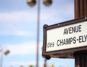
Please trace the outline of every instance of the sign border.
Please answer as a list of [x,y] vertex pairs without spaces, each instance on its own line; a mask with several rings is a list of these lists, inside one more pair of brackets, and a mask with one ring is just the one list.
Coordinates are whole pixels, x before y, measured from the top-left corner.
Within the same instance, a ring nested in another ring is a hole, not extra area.
[[[69,21],[66,21],[64,22],[51,25],[48,26],[46,23],[43,27],[43,45],[42,56],[47,58],[48,57],[55,57],[57,54],[57,57],[61,57],[65,56],[62,54],[66,54],[65,55],[68,54],[70,54],[68,55],[72,54],[77,51],[87,50],[87,46],[79,47],[67,49],[59,50],[52,51],[46,52],[46,48],[47,38],[47,30],[52,30],[50,29],[58,28],[70,25],[84,22],[85,21],[87,21],[87,18],[82,18],[78,19],[74,19]],[[58,55],[59,55],[60,56],[58,56]],[[72,55],[72,57],[73,57],[73,56]]]

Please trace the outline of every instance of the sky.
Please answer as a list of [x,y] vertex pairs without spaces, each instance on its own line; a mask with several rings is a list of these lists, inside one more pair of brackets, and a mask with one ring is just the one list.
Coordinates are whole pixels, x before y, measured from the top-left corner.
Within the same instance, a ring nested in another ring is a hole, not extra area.
[[[37,26],[37,3],[34,7],[30,7],[26,2],[26,0],[0,0],[0,48],[3,48],[3,54],[1,55],[2,52],[0,52],[0,60],[2,55],[3,55],[3,63],[2,61],[3,67],[12,67],[10,66],[16,67],[20,67],[18,66],[22,65],[25,67],[29,67],[27,66],[31,64],[35,65],[36,63],[36,36],[37,30],[36,32]],[[40,35],[39,48],[39,66],[42,67],[42,66],[44,62],[44,58],[42,57],[42,53],[43,37],[43,25],[46,24],[50,25],[63,22],[66,21],[74,19],[74,3],[73,1],[75,0],[53,0],[53,1],[52,5],[47,7],[48,6],[43,5],[43,0],[39,0],[41,1],[40,6],[40,19],[39,17],[40,23],[40,33],[39,37]],[[49,64],[55,64],[55,67],[74,67],[74,59],[70,59],[66,58],[68,59],[52,58],[51,59],[47,61],[47,65],[49,66]],[[5,56],[4,53],[7,50],[11,51],[10,52],[9,54]]]

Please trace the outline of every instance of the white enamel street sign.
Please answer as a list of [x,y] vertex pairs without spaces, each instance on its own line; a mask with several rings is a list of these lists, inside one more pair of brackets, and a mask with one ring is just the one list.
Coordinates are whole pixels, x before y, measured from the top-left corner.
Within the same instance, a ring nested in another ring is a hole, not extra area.
[[51,29],[47,30],[47,35],[46,48],[46,52],[55,51],[67,49],[75,48],[80,47],[87,46],[87,21],[82,21],[84,22],[69,25],[57,28],[53,29]]

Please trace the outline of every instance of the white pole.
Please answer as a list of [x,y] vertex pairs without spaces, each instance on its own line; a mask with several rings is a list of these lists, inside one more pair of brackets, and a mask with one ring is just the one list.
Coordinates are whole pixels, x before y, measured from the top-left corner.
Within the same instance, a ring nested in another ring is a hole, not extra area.
[[36,54],[37,54],[36,57],[36,67],[39,67],[39,43],[40,31],[39,32],[40,28],[39,30],[40,26],[40,0],[38,0],[37,11],[37,41]]

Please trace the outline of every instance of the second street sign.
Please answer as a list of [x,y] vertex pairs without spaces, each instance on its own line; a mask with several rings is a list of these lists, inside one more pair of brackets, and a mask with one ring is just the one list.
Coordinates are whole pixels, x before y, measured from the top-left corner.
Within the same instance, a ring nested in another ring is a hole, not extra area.
[[55,53],[55,52],[58,53],[59,51],[63,51],[61,52],[68,50],[74,51],[74,49],[78,50],[79,49],[80,50],[83,46],[84,48],[87,47],[87,19],[80,19],[78,20],[73,20],[65,22],[52,25],[48,26],[45,26],[44,29],[44,40],[43,49],[43,53],[41,54],[52,53],[50,52]]

